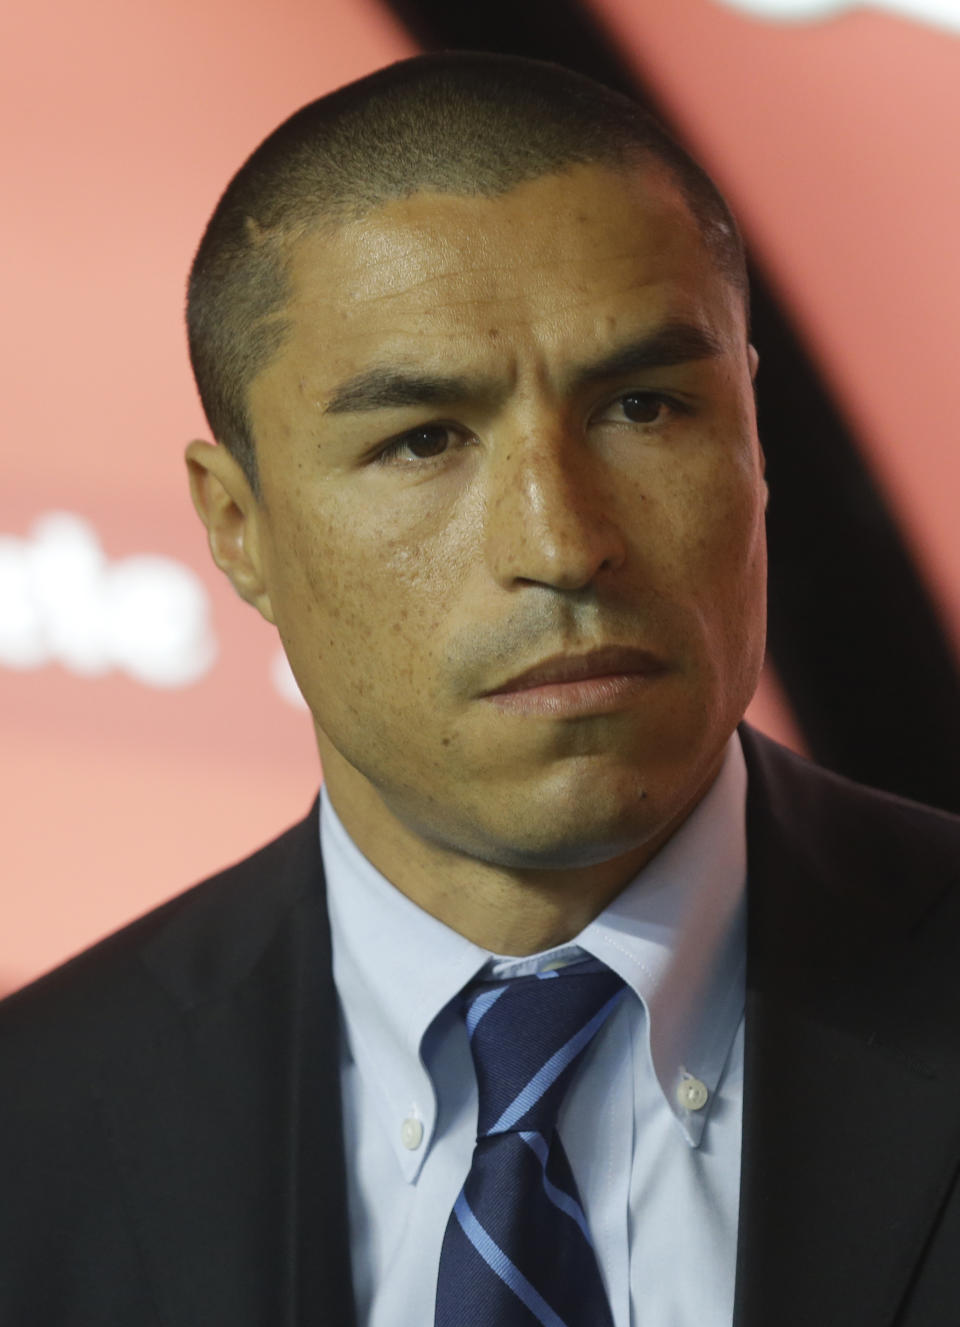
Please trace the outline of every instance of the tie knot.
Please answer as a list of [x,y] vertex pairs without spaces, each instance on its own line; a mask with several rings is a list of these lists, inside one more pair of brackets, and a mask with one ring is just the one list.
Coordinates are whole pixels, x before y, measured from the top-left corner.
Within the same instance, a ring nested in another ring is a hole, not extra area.
[[527,977],[473,983],[463,995],[465,1019],[478,1082],[479,1102],[478,1137],[513,1131],[532,1131],[550,1135],[565,1092],[584,1052],[625,992],[623,980],[597,959],[588,958],[563,968]]

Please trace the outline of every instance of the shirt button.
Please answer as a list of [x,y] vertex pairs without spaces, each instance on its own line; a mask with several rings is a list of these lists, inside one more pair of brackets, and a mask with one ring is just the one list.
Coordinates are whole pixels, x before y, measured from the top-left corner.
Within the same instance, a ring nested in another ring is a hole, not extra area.
[[418,1119],[411,1117],[404,1120],[401,1126],[400,1135],[403,1146],[410,1151],[416,1150],[421,1144],[423,1137],[423,1125]]
[[699,1079],[692,1077],[687,1077],[680,1082],[677,1089],[677,1098],[680,1105],[690,1111],[699,1111],[706,1105],[709,1095],[706,1085]]

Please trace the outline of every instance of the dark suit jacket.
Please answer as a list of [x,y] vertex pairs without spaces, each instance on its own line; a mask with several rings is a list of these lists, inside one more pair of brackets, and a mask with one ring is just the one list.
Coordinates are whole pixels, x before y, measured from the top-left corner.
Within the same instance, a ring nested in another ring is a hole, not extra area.
[[[175,899],[0,1005],[0,1323],[5,1327],[348,1327],[353,1323],[338,1078],[338,1022],[315,812],[261,852]],[[960,820],[846,784],[744,729],[749,774],[748,981],[743,1153],[736,1327],[960,1327]]]

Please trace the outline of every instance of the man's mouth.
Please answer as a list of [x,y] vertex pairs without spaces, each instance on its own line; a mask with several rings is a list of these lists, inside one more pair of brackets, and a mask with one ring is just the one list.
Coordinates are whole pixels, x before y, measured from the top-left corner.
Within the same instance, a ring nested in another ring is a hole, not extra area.
[[604,712],[621,708],[654,680],[667,672],[664,661],[649,651],[629,646],[606,646],[579,653],[559,653],[541,660],[482,694],[500,709],[518,713],[564,716]]

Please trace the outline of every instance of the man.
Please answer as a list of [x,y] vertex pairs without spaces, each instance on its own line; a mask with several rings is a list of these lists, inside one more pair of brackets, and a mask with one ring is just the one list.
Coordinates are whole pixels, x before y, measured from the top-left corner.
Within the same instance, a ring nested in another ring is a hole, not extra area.
[[755,422],[742,247],[727,208],[703,173],[628,101],[560,69],[496,57],[445,55],[398,64],[305,108],[272,135],[233,179],[204,236],[190,281],[190,352],[216,443],[188,447],[191,490],[218,566],[279,633],[314,720],[325,783],[320,809],[259,854],[177,898],[2,1007],[4,1189],[0,1318],[14,1324],[518,1325],[915,1327],[959,1321],[960,1157],[958,822],[814,770],[740,724],[764,656],[765,488]]

